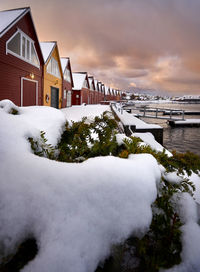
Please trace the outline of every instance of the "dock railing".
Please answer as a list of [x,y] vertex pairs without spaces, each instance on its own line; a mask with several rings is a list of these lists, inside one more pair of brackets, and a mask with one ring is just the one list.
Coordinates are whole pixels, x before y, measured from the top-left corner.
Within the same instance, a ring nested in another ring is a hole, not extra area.
[[[185,120],[185,110],[174,109],[162,108],[148,108],[148,106],[144,105],[146,106],[141,106],[140,108],[136,107],[132,108],[132,110],[139,110],[139,111],[144,113],[135,115],[139,117],[152,118],[158,119],[175,120]],[[173,113],[180,115],[181,115],[181,118],[174,118],[173,115],[174,115]],[[164,117],[159,115],[159,113],[163,113],[163,115],[169,114],[169,117]],[[150,112],[152,113],[156,113],[154,114],[150,114],[152,115],[146,114]]]

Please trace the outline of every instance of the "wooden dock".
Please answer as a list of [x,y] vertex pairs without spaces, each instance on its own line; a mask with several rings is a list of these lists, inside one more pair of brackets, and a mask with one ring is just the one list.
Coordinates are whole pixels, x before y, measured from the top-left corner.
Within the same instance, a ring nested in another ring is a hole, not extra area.
[[153,124],[148,124],[129,113],[127,111],[120,107],[117,107],[115,103],[113,103],[112,105],[111,103],[111,108],[116,116],[119,118],[122,124],[124,129],[124,133],[128,136],[130,136],[135,132],[139,132],[144,133],[149,132],[153,134],[155,138],[156,141],[162,145],[163,145],[163,129],[161,126]]
[[[184,115],[200,115],[200,112],[198,111],[184,111]],[[170,113],[166,111],[166,112],[163,113],[163,115],[169,115]],[[178,114],[177,115],[181,113],[175,112],[172,114],[174,115]]]
[[170,117],[166,117],[157,115],[150,115],[144,114],[146,115],[142,114],[134,114],[134,116],[140,118],[140,117],[147,118],[159,119],[175,121],[186,120],[182,118],[178,118],[172,117],[172,114]]
[[185,115],[200,115],[200,111],[190,111],[177,109],[163,108],[154,108],[144,105],[146,106],[142,106],[138,107],[134,106],[124,107],[124,111],[125,110],[130,113],[132,113],[132,111],[138,111],[138,113],[136,113],[133,115],[139,118],[143,118],[142,117],[146,118],[161,119],[169,121],[180,121],[185,120]]
[[[145,106],[138,110],[141,112],[143,112],[141,115],[140,113],[136,114],[137,117],[150,118],[156,119],[173,120],[173,121],[184,120],[184,115],[185,111],[183,110],[174,109],[152,108],[147,108],[147,106]],[[164,112],[168,112],[169,113],[169,117],[165,117],[162,115],[161,117],[160,113],[164,114]],[[174,114],[178,114],[181,115],[181,118],[173,118]],[[154,113],[150,115],[145,113]]]
[[200,127],[200,119],[187,119],[183,121],[175,121],[169,120],[168,122],[171,127]]

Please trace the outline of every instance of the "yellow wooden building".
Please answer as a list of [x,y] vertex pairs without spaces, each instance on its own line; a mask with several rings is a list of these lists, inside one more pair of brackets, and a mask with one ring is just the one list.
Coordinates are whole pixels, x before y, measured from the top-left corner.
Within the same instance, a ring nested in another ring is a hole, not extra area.
[[58,49],[57,42],[41,42],[40,44],[43,55],[44,61],[44,69],[43,96],[44,106],[51,106],[57,108],[61,108],[62,106],[62,84],[63,76],[61,63]]

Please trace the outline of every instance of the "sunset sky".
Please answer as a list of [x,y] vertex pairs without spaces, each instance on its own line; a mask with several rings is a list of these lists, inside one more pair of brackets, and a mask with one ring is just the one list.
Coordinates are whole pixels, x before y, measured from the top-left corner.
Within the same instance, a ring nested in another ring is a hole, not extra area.
[[0,10],[30,6],[37,32],[40,41],[55,40],[58,42],[60,56],[70,56],[73,71],[86,71],[99,80],[112,87],[124,90],[134,89],[133,87],[162,90],[169,94],[200,94],[200,0],[5,0],[0,0]]

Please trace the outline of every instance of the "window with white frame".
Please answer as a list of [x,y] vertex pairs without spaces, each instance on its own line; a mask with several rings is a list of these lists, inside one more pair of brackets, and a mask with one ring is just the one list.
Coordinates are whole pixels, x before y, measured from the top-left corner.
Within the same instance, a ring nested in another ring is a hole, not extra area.
[[66,67],[64,74],[64,79],[67,81],[71,83],[71,77],[70,70],[67,68]]
[[67,90],[66,89],[64,90],[63,99],[65,99],[67,98]]
[[71,91],[68,91],[67,94],[67,107],[70,107],[71,105],[72,94]]
[[61,78],[59,67],[58,63],[55,58],[51,57],[51,58],[47,66],[47,72],[55,76],[56,77]]
[[7,55],[9,53],[33,65],[37,67],[40,67],[40,64],[38,56],[34,45],[34,41],[23,32],[19,29],[6,43],[6,51]]

